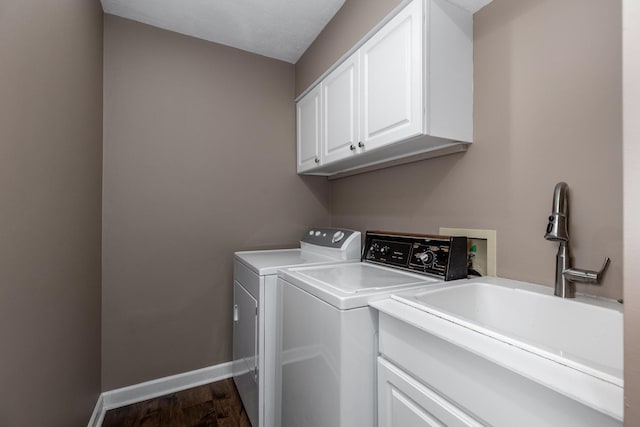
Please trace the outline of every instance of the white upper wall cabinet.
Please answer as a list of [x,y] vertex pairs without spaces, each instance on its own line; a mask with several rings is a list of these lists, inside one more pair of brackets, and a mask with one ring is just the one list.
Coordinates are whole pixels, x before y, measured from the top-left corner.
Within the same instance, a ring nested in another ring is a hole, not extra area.
[[321,127],[321,106],[320,87],[316,87],[297,103],[296,108],[296,127],[297,149],[297,170],[299,174],[316,167],[320,164],[320,159],[319,155],[320,151]]
[[359,140],[360,104],[359,95],[360,90],[359,79],[359,52],[356,52],[341,64],[321,82],[322,106],[322,113],[321,164],[326,164],[347,158],[356,154],[357,144]]
[[[466,150],[473,137],[473,20],[471,12],[447,0],[413,0],[403,2],[401,7],[393,13],[326,73],[297,101],[298,173],[337,177]],[[303,127],[310,126],[310,105],[320,105],[319,129],[319,160],[316,161],[312,142],[318,135]]]
[[423,5],[421,1],[413,1],[364,44],[360,50],[362,61],[362,92],[361,103],[363,115],[361,123],[362,141],[368,150],[373,149],[418,135],[423,132],[423,34]]

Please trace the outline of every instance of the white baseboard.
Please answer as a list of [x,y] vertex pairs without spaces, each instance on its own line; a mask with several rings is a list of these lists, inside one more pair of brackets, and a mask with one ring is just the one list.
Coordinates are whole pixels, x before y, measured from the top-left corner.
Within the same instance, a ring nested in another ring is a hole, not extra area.
[[102,394],[98,396],[97,402],[91,417],[88,424],[88,427],[101,427],[104,417],[105,412],[103,395]]
[[104,392],[100,395],[90,421],[87,427],[100,427],[106,411],[183,390],[209,383],[229,378],[233,375],[233,362],[227,362],[221,364],[153,380],[117,389]]

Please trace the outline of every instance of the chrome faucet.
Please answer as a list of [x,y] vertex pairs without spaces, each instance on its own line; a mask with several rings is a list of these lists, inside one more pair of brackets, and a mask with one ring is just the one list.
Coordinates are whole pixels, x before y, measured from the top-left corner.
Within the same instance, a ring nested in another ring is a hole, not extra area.
[[575,298],[575,282],[594,284],[599,284],[605,271],[611,260],[607,257],[603,265],[599,271],[593,271],[580,269],[571,267],[572,261],[568,244],[569,243],[568,222],[568,184],[561,182],[555,186],[553,197],[552,214],[548,217],[549,221],[546,229],[545,240],[560,242],[556,259],[555,288],[554,295],[564,298]]

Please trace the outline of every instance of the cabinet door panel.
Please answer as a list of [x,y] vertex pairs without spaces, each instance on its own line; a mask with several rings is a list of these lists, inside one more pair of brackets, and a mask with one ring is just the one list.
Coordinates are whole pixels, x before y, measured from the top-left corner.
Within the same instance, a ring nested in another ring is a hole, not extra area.
[[323,126],[321,152],[321,160],[323,164],[338,160],[355,155],[355,151],[349,147],[357,145],[359,138],[359,52],[357,52],[346,60],[322,82],[322,120]]
[[478,422],[447,400],[422,384],[394,365],[379,356],[378,361],[378,404],[379,418],[378,423],[379,427],[440,427],[444,426],[457,427],[479,427],[483,424]]
[[320,117],[321,111],[320,85],[319,85],[297,102],[296,109],[297,133],[297,171],[301,172],[309,170],[319,165],[319,152],[321,133]]
[[366,149],[372,149],[423,133],[424,128],[423,37],[423,7],[421,1],[414,1],[388,23],[361,48],[362,66],[362,91],[361,100],[363,117],[361,135]]
[[390,396],[389,407],[390,425],[395,426],[415,426],[444,427],[444,424],[434,417],[427,411],[399,390],[391,385],[389,389]]

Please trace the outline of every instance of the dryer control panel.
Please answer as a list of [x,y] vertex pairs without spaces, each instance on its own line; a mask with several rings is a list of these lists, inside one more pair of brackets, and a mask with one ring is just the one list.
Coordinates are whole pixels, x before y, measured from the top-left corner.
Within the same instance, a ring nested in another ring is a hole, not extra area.
[[349,240],[352,235],[356,234],[360,235],[360,233],[352,230],[333,228],[323,228],[317,227],[309,230],[303,235],[301,241],[307,243],[319,246],[338,248],[342,247],[345,242]]
[[307,231],[302,237],[300,244],[302,253],[313,253],[334,258],[337,260],[356,260],[361,257],[361,232],[352,230],[335,228],[326,228],[316,227]]
[[402,234],[378,231],[368,231],[366,235],[362,261],[385,265],[427,275],[435,276],[444,280],[455,280],[467,277],[467,261],[468,251],[466,237]]

